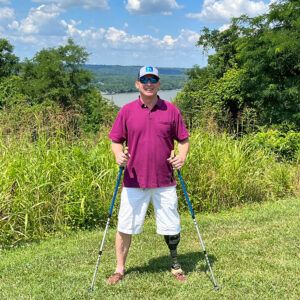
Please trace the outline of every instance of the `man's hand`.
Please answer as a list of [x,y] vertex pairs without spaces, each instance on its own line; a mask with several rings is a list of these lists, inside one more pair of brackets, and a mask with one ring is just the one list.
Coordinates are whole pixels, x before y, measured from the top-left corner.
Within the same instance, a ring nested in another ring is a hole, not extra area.
[[178,155],[172,158],[171,157],[167,159],[170,164],[172,165],[173,169],[180,169],[184,164],[185,160],[186,159],[182,157]]
[[189,140],[188,138],[180,142],[178,142],[178,148],[179,152],[178,155],[175,156],[175,151],[173,150],[171,151],[170,158],[167,159],[170,164],[172,165],[173,169],[180,169],[184,165],[189,149]]
[[126,167],[129,157],[130,159],[130,155],[129,153],[125,154],[122,150],[122,152],[118,152],[115,157],[116,157],[116,163],[121,167]]

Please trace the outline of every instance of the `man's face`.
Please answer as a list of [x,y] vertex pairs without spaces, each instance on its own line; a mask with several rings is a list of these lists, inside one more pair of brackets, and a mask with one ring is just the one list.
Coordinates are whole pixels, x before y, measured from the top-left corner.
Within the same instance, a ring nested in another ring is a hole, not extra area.
[[[138,89],[142,96],[151,97],[152,97],[156,96],[160,86],[160,82],[158,81],[155,83],[151,82],[151,78],[158,78],[153,75],[146,75],[142,77],[141,76],[140,80],[137,80],[135,84],[137,89]],[[143,83],[145,79],[146,81],[147,82]]]

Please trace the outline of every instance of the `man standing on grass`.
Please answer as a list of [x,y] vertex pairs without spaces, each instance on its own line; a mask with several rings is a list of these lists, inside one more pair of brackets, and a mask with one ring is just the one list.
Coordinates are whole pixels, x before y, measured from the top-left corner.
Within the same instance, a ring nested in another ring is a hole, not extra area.
[[[176,184],[173,173],[173,169],[180,169],[184,164],[189,148],[188,134],[179,110],[175,105],[159,98],[158,91],[160,86],[158,70],[150,65],[140,68],[135,85],[140,93],[139,98],[123,107],[120,111],[112,127],[109,137],[112,141],[112,149],[118,165],[125,167],[124,177],[120,208],[118,218],[118,225],[115,244],[117,263],[115,273],[107,279],[107,284],[115,284],[124,278],[125,270],[125,264],[131,241],[131,235],[141,233],[146,213],[150,200],[152,200],[156,219],[157,233],[163,236],[169,248],[172,259],[171,271],[177,280],[184,281],[186,277],[177,260],[177,246],[180,240],[180,218],[178,212],[178,203],[176,191]],[[174,147],[174,140],[178,141],[178,155],[170,159],[171,152]],[[128,155],[123,152],[124,142],[128,147]]]

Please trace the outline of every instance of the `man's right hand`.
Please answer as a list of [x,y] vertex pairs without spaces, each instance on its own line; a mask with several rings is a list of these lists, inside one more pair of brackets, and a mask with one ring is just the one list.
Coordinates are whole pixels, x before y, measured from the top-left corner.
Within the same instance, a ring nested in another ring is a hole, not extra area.
[[128,160],[130,157],[130,153],[126,154],[123,152],[118,152],[116,155],[116,163],[121,167],[126,167]]

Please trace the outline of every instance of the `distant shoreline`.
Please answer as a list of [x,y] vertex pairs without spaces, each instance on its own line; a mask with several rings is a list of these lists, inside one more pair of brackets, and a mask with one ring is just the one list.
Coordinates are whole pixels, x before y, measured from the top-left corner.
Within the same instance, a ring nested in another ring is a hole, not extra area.
[[[139,94],[137,90],[136,92],[120,93],[108,94],[100,93],[104,96],[103,97],[114,102],[117,106],[121,107],[126,104],[136,99]],[[161,98],[168,101],[172,101],[176,97],[177,93],[181,91],[181,89],[176,89],[172,90],[161,90],[157,93]]]
[[[116,92],[110,93],[108,92],[100,91],[103,96],[108,95],[123,94],[137,93],[137,91],[121,92]],[[181,89],[164,89],[166,90],[161,90],[157,93],[159,94],[159,92],[177,91],[181,91]]]

